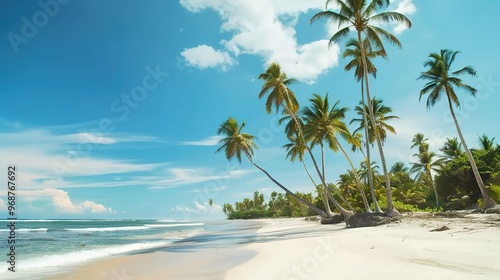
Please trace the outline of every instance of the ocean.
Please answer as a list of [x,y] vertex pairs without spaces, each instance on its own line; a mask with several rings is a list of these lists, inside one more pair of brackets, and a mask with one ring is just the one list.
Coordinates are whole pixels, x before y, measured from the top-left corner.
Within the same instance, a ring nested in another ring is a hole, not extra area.
[[10,221],[0,220],[1,227],[0,232],[0,279],[43,279],[48,276],[66,271],[79,264],[104,258],[119,255],[138,253],[146,251],[169,248],[173,250],[182,250],[183,246],[178,245],[188,244],[192,246],[221,246],[228,242],[243,243],[251,241],[255,236],[249,231],[244,232],[245,226],[252,227],[254,223],[242,221],[212,221],[208,222],[163,220],[16,220],[15,267],[16,272],[8,271],[10,246],[7,241],[11,230],[6,227]]

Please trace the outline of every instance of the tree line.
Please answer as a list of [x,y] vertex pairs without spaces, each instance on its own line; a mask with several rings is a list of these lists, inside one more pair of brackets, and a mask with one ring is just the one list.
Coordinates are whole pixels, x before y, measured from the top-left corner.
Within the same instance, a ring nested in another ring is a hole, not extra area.
[[[383,145],[388,133],[396,132],[387,122],[397,117],[387,115],[391,112],[390,107],[383,104],[381,99],[373,98],[370,89],[370,77],[376,79],[377,69],[372,60],[377,57],[388,58],[382,39],[401,48],[401,43],[394,35],[373,23],[382,22],[397,22],[411,28],[413,23],[403,14],[393,11],[379,11],[389,7],[389,0],[326,0],[326,10],[313,15],[311,23],[325,19],[338,26],[338,31],[330,38],[329,45],[338,44],[354,30],[355,36],[347,41],[345,51],[341,54],[350,61],[345,66],[346,71],[354,70],[354,76],[359,83],[361,96],[359,105],[355,109],[361,117],[353,122],[359,123],[359,128],[352,133],[345,122],[345,113],[348,109],[340,106],[340,101],[331,101],[328,95],[323,96],[313,93],[308,106],[300,106],[291,86],[298,81],[286,75],[277,62],[271,63],[266,71],[258,76],[263,82],[258,98],[266,97],[265,108],[268,115],[274,111],[283,115],[278,123],[285,126],[284,131],[289,141],[285,146],[289,158],[293,161],[297,159],[303,163],[313,187],[320,187],[323,203],[320,208],[314,202],[293,193],[253,160],[254,150],[258,149],[253,135],[243,132],[245,122],[240,123],[231,116],[221,124],[217,132],[225,137],[219,141],[221,145],[217,152],[224,152],[228,160],[235,158],[241,162],[242,154],[258,169],[289,196],[326,220],[332,219],[335,215],[334,208],[347,220],[356,215],[357,212],[376,213],[373,217],[386,216],[388,220],[399,215],[394,196],[400,193],[391,178],[391,171],[387,164]],[[496,202],[491,198],[474,156],[465,141],[454,111],[460,105],[457,90],[476,96],[477,90],[464,82],[460,77],[464,75],[476,76],[473,66],[466,66],[456,70],[451,69],[458,52],[445,49],[430,54],[418,79],[426,81],[420,93],[419,98],[427,96],[427,108],[433,107],[442,96],[446,100],[454,122],[463,152],[474,178],[475,187],[481,195],[483,208],[496,208]],[[347,174],[354,180],[349,185],[355,189],[348,195],[342,195],[340,188],[326,182],[325,158],[327,149],[343,154],[351,167]],[[428,180],[435,197],[435,207],[439,207],[439,180],[433,180],[432,170],[439,170],[437,166],[429,167],[423,163],[412,167],[414,171],[419,170]],[[426,162],[432,155],[425,142],[425,138],[418,136],[414,143],[419,149],[420,162]],[[361,174],[350,158],[348,147],[363,154],[366,172]],[[382,173],[378,175],[371,150],[374,146],[377,150]],[[362,207],[355,208],[348,200],[360,196]],[[308,167],[304,160],[307,156],[313,165]],[[362,182],[362,174],[366,174],[366,181]],[[384,195],[379,194],[382,186]],[[331,4],[336,4],[331,10]]]

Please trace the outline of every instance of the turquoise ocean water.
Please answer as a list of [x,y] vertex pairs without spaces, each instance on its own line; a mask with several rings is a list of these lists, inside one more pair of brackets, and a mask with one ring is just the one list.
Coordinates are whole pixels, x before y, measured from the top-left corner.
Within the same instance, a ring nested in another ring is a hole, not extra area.
[[10,221],[0,220],[1,227],[0,232],[0,279],[40,279],[45,276],[64,271],[84,262],[93,261],[112,256],[137,253],[150,250],[174,248],[182,251],[182,244],[189,244],[191,250],[195,246],[223,246],[229,242],[240,243],[249,242],[255,236],[246,229],[256,226],[250,222],[238,221],[215,221],[207,222],[164,220],[16,220],[16,273],[8,271],[9,249],[8,238],[10,231],[7,227]]

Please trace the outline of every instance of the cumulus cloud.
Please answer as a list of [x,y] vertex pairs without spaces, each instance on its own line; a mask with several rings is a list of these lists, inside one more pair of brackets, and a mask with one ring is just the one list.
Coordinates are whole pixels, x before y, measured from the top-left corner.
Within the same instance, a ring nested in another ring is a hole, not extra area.
[[51,206],[58,212],[67,214],[96,213],[94,214],[115,213],[111,208],[107,208],[103,205],[92,201],[84,201],[80,203],[74,203],[71,199],[67,192],[59,189],[51,188],[48,188],[40,190],[22,190],[17,193],[24,198],[22,200],[29,202],[49,200],[51,202]]
[[199,46],[192,48],[185,49],[181,54],[184,58],[189,66],[191,65],[201,69],[210,68],[215,68],[220,67],[222,71],[227,71],[235,62],[227,52],[215,50],[213,47],[205,45],[199,45]]
[[212,9],[219,13],[222,19],[221,31],[232,33],[232,38],[220,41],[226,50],[236,57],[243,54],[256,55],[262,57],[265,66],[275,61],[280,63],[284,71],[290,76],[309,83],[313,83],[317,77],[329,69],[338,65],[338,48],[327,49],[327,40],[320,40],[302,44],[298,44],[294,27],[300,14],[313,10],[324,9],[325,1],[271,0],[240,1],[228,0],[181,0],[180,2],[187,10],[197,13],[207,9]]

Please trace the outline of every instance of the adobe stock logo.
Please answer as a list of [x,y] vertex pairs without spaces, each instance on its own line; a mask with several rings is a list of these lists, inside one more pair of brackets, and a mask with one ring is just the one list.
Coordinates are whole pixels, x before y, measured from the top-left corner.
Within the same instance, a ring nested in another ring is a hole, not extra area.
[[47,25],[49,21],[49,19],[54,17],[58,14],[60,10],[60,6],[67,4],[69,0],[41,0],[37,2],[41,9],[37,11],[32,15],[30,19],[26,17],[21,17],[22,25],[19,33],[10,32],[6,35],[15,53],[18,54],[19,52],[19,46],[22,44],[28,44],[30,39],[32,39],[38,34],[39,30]]

